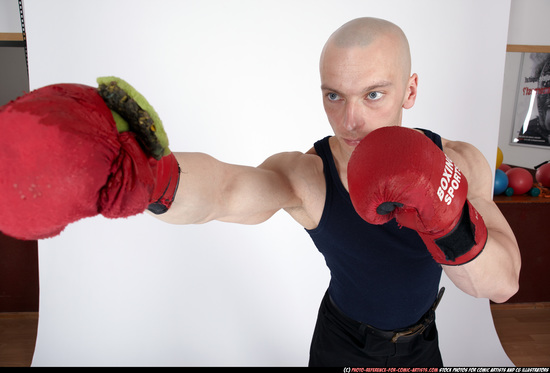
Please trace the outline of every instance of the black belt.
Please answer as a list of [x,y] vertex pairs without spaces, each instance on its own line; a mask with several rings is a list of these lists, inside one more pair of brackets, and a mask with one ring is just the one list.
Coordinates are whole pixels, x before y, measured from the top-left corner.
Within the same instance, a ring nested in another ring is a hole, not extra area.
[[[439,292],[437,297],[431,308],[424,314],[418,323],[405,329],[400,329],[389,331],[381,330],[364,323],[358,323],[360,331],[370,333],[376,336],[395,343],[400,342],[404,342],[422,333],[432,324],[435,319],[435,311],[440,302],[446,288],[442,287]],[[342,313],[329,296],[330,301],[335,308],[345,317],[349,319],[350,318]]]

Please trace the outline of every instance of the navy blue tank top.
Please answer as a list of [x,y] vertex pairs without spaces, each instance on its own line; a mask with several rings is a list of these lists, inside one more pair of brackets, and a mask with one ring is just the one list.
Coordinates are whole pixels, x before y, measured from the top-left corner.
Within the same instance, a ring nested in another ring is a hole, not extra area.
[[[383,225],[372,225],[363,220],[354,210],[349,194],[341,182],[330,148],[328,136],[314,144],[316,151],[323,161],[326,184],[326,194],[325,205],[319,225],[315,229],[307,230],[318,249],[323,255],[331,274],[328,292],[335,304],[349,317],[383,330],[390,330],[407,327],[417,322],[436,300],[441,274],[441,266],[435,262],[417,233],[407,227],[399,227],[395,219]],[[422,130],[441,148],[441,137],[430,131]]]

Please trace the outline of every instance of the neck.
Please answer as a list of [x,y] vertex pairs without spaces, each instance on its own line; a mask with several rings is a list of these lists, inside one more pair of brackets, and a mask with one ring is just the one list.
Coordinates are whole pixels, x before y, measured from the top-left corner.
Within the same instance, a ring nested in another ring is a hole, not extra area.
[[343,148],[337,138],[333,136],[330,138],[329,142],[332,154],[339,176],[344,187],[348,190],[347,175],[347,166],[352,153]]

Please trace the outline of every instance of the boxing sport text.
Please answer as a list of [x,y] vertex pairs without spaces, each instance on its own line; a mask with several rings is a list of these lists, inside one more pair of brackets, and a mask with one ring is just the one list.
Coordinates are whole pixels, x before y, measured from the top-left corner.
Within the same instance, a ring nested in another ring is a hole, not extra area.
[[454,197],[455,191],[459,188],[461,179],[461,172],[451,160],[446,156],[446,160],[445,165],[439,188],[438,186],[437,194],[440,200],[448,205],[450,205]]

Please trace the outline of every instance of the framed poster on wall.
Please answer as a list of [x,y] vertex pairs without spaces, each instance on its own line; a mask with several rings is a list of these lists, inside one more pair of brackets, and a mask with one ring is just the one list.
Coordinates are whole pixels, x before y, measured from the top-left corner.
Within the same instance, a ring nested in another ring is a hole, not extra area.
[[532,46],[509,46],[508,51],[515,51],[522,54],[519,69],[515,109],[513,130],[511,143],[521,145],[550,147],[550,47]]

